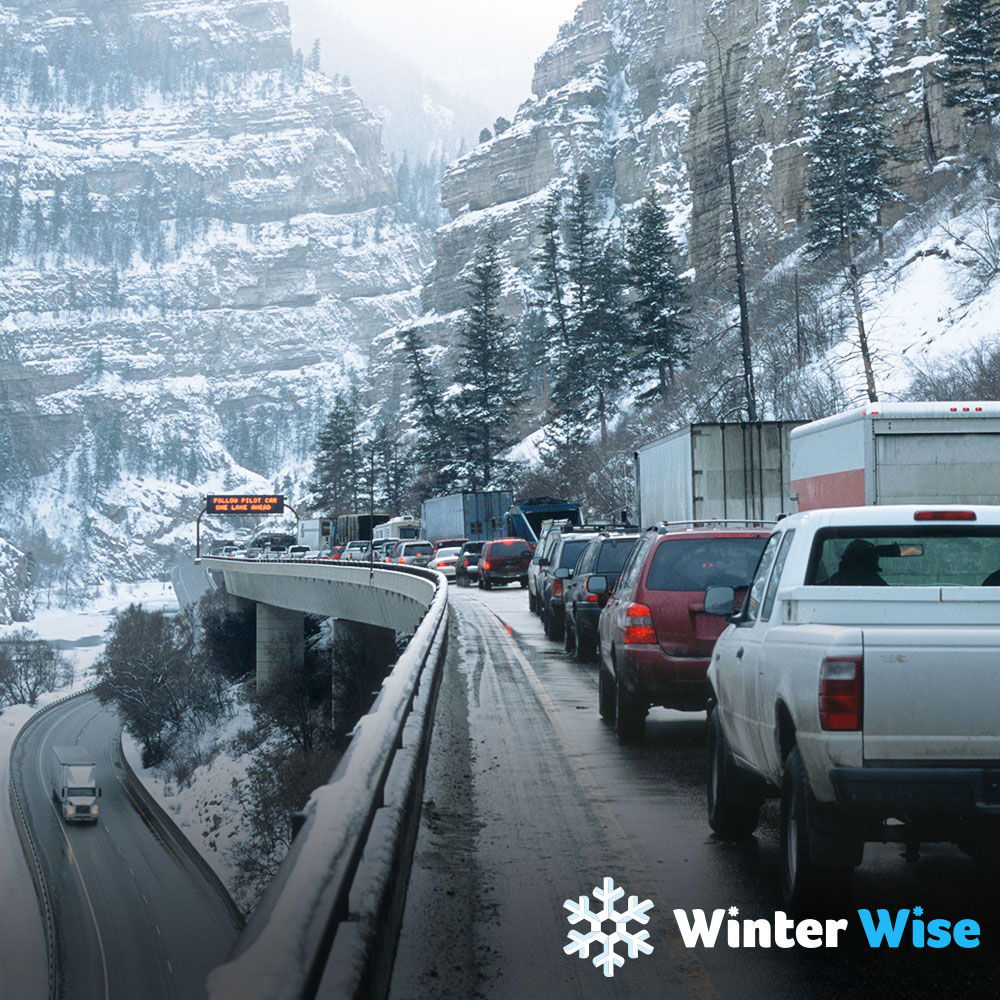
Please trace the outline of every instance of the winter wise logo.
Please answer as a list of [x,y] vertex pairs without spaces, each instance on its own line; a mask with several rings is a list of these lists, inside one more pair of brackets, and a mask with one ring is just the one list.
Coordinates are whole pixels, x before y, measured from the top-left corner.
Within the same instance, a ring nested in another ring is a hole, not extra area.
[[575,953],[582,959],[589,958],[591,945],[597,945],[602,950],[591,960],[595,966],[602,966],[605,977],[613,977],[615,968],[624,965],[625,957],[615,952],[615,946],[620,943],[626,944],[628,958],[638,958],[640,954],[652,954],[653,946],[647,943],[650,933],[646,930],[630,932],[628,926],[633,921],[644,926],[649,920],[648,912],[654,904],[648,899],[640,903],[637,896],[630,896],[626,908],[618,912],[613,905],[625,895],[625,889],[615,887],[613,878],[604,877],[602,887],[594,887],[593,896],[602,907],[596,912],[592,911],[590,897],[580,896],[578,900],[567,899],[563,905],[569,911],[568,922],[573,925],[586,920],[589,924],[588,931],[571,930],[568,934],[570,943],[564,946],[564,952],[568,955]]
[[[837,948],[839,935],[849,929],[849,919],[791,919],[782,911],[776,911],[771,919],[738,919],[739,909],[733,905],[727,909],[715,909],[709,917],[703,909],[673,911],[684,945],[693,948],[700,945],[709,948],[716,947],[725,922],[724,943],[731,948],[789,948],[797,946],[808,948]],[[903,945],[921,948],[941,949],[953,944],[968,949],[980,947],[980,924],[967,918],[952,922],[943,918],[925,919],[922,906],[915,906],[911,909],[900,909],[893,915],[886,908],[857,910],[862,930],[870,947],[895,949]]]

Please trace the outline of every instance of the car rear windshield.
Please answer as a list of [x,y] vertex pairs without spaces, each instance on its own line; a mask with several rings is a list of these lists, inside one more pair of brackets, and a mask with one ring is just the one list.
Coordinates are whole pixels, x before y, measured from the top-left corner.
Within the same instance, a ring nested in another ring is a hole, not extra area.
[[746,587],[749,583],[767,539],[754,537],[735,537],[731,538],[665,539],[656,549],[650,566],[645,585],[648,590],[669,591],[704,591],[711,586]]
[[428,543],[423,543],[421,544],[407,544],[404,553],[405,555],[428,554],[433,554],[433,547]]
[[809,584],[856,586],[1000,586],[1000,527],[974,527],[963,522],[917,528],[912,525],[895,528],[859,529],[824,529],[817,532],[805,582]]
[[503,557],[516,556],[526,552],[530,553],[530,549],[525,541],[519,539],[515,540],[503,540],[494,542],[491,549],[491,554],[495,557]]
[[564,542],[560,556],[558,568],[570,568],[574,567],[582,551],[589,544],[589,539],[582,539],[578,540],[569,540]]
[[598,574],[619,574],[628,556],[635,544],[636,539],[632,538],[622,539],[607,539],[601,546],[596,568],[594,572]]

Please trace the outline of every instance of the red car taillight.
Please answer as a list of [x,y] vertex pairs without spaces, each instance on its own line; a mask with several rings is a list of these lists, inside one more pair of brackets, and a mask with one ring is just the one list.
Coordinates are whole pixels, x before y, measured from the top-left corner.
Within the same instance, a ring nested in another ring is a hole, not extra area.
[[554,579],[553,581],[552,596],[557,597],[562,596],[563,592],[563,583],[562,579]]
[[400,558],[399,556],[399,563],[401,564],[405,564],[405,557],[401,556]]
[[490,567],[490,563],[487,559],[483,564],[483,569],[488,571]]
[[646,606],[641,604],[632,604],[627,607],[626,616],[627,620],[623,632],[624,644],[643,644],[648,645],[658,643],[650,609]]
[[821,663],[819,686],[819,712],[821,728],[827,731],[859,731],[862,726],[863,657],[850,658],[827,658]]

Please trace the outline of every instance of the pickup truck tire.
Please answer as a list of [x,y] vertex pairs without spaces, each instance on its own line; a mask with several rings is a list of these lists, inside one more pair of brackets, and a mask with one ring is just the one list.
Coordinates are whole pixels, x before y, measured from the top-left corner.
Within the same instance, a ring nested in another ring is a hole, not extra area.
[[642,742],[645,736],[645,708],[635,696],[627,690],[616,670],[615,677],[615,730],[619,742],[625,744],[637,744]]
[[833,902],[849,893],[853,870],[852,866],[826,865],[817,862],[810,845],[810,828],[817,805],[812,793],[798,746],[793,748],[786,759],[782,786],[780,816],[780,876],[783,901],[792,913],[803,913],[812,905]]
[[709,825],[716,834],[726,840],[735,840],[749,837],[758,827],[763,798],[750,776],[740,771],[734,760],[723,731],[717,708],[713,708],[708,721],[708,766],[707,799]]
[[615,717],[615,703],[616,703],[614,686],[608,673],[601,665],[599,671],[599,714],[603,720],[612,721]]

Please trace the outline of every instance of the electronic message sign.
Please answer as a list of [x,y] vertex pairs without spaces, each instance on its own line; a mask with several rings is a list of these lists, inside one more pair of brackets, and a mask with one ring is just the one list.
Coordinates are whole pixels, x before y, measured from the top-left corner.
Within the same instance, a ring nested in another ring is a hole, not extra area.
[[223,514],[280,514],[284,512],[285,502],[284,496],[208,495],[206,502],[206,513]]

